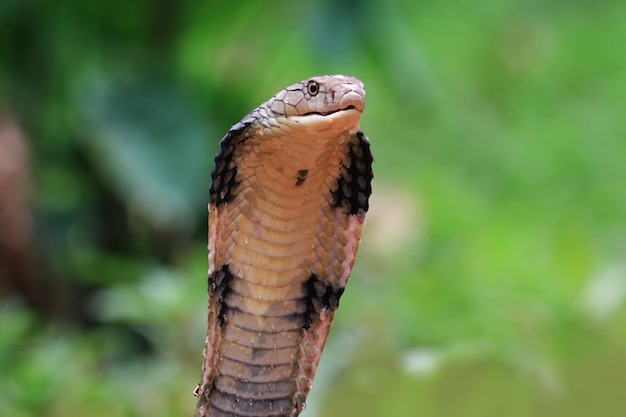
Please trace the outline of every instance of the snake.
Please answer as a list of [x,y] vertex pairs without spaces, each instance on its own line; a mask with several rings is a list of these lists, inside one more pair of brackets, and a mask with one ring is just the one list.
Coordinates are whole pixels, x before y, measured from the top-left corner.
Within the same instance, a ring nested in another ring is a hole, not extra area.
[[194,393],[198,398],[195,417],[296,417],[303,411],[338,306],[355,262],[369,205],[373,175],[370,142],[360,129],[359,124],[365,105],[364,83],[353,77],[334,75],[313,77],[285,88],[250,113],[231,128],[221,141],[211,176],[208,210],[208,320],[201,380]]

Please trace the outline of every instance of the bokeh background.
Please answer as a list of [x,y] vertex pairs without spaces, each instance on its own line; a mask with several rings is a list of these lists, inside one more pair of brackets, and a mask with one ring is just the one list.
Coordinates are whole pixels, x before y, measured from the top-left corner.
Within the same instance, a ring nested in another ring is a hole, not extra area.
[[363,79],[369,100],[361,126],[371,140],[375,161],[374,195],[361,250],[303,416],[417,417],[556,416],[621,416],[626,406],[626,3],[617,1],[354,1],[202,1],[140,0],[130,2],[1,0],[0,9],[0,416],[161,417],[193,415],[206,327],[206,208],[213,158],[220,139],[230,126],[281,88],[313,75],[342,73]]

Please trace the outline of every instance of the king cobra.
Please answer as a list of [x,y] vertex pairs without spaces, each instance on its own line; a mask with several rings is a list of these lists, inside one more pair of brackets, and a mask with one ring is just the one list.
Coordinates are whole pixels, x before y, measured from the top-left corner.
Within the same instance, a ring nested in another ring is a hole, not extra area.
[[368,208],[373,172],[369,141],[358,126],[365,104],[364,86],[358,79],[338,75],[315,77],[285,88],[234,125],[221,141],[211,178],[209,210],[208,325],[201,381],[195,392],[198,399],[195,417],[298,416],[304,407],[338,304],[354,265]]

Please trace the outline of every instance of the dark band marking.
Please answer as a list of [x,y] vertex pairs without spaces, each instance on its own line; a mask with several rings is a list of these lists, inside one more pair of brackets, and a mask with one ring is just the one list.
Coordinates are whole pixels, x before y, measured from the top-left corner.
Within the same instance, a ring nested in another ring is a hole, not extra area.
[[212,406],[226,413],[234,413],[226,415],[249,416],[259,416],[268,415],[275,416],[277,412],[281,415],[287,415],[295,406],[294,401],[290,398],[283,398],[260,400],[249,398],[241,398],[240,396],[216,390],[211,393]]
[[230,272],[228,265],[223,265],[221,269],[216,271],[213,275],[208,277],[208,284],[209,300],[216,301],[219,303],[218,312],[218,320],[221,328],[223,328],[225,324],[225,315],[227,307],[226,300],[232,290],[229,285],[235,276]]
[[336,288],[319,279],[315,274],[312,274],[308,280],[303,285],[303,289],[306,295],[305,301],[307,308],[305,315],[305,319],[304,329],[307,330],[320,320],[320,313],[324,310],[328,310],[335,311],[338,307],[340,298],[345,288]]
[[304,169],[302,170],[298,170],[297,173],[297,177],[296,181],[295,186],[301,186],[305,182],[308,175],[309,171],[308,169]]
[[369,206],[369,198],[371,194],[371,182],[373,178],[372,164],[373,160],[369,144],[363,133],[359,131],[349,144],[348,157],[349,163],[341,165],[341,173],[337,180],[337,185],[335,190],[331,192],[332,198],[332,206],[335,208],[343,208],[346,214],[351,215],[356,214],[364,218]]
[[[261,331],[265,333],[271,333],[291,331],[301,328],[304,322],[303,316],[303,312],[288,313],[281,316],[270,317],[261,315],[252,314],[241,309],[242,308],[232,302],[240,297],[235,291],[229,290],[224,298],[228,311],[223,312],[229,316],[224,316],[224,320],[232,323],[241,329],[245,329],[251,331]],[[277,310],[281,307],[276,303],[268,306]],[[296,306],[300,309],[300,305]]]
[[235,197],[236,188],[239,184],[237,177],[237,166],[234,160],[236,153],[236,148],[248,139],[245,133],[250,124],[244,124],[240,123],[232,128],[220,142],[220,150],[215,158],[215,166],[211,174],[212,182],[209,192],[210,196],[210,202],[217,207],[229,202]]
[[222,392],[237,393],[243,398],[269,399],[291,397],[297,389],[296,380],[285,380],[266,383],[255,383],[224,375],[215,380],[215,387]]

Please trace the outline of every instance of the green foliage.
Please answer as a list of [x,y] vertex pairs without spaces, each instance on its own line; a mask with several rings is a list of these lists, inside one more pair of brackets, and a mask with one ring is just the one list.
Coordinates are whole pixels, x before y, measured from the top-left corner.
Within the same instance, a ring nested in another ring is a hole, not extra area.
[[195,404],[191,392],[199,380],[206,310],[206,206],[213,156],[222,135],[246,113],[286,85],[320,73],[345,73],[365,81],[369,102],[361,126],[371,140],[375,159],[374,195],[360,255],[340,308],[305,415],[414,416],[618,416],[626,406],[621,387],[626,386],[626,188],[626,124],[623,117],[626,104],[625,5],[619,2],[453,1],[425,2],[194,2],[142,1],[114,4],[65,0],[54,2],[0,2],[0,111],[19,121],[31,146],[38,263],[42,276],[79,297],[64,302],[81,304],[75,315],[60,319],[38,314],[17,294],[0,303],[0,416],[190,416]]

